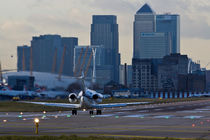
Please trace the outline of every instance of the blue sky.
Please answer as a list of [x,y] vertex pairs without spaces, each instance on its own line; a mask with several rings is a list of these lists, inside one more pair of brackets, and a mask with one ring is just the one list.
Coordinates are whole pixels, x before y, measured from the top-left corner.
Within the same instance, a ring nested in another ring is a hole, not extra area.
[[[123,62],[131,63],[133,47],[133,22],[135,13],[145,2],[149,3],[153,10],[157,13],[171,13],[180,14],[181,18],[181,54],[187,54],[196,61],[199,60],[204,67],[210,60],[210,0],[6,0],[0,0],[0,60],[4,68],[16,68],[16,47],[19,45],[30,45],[30,43],[32,36],[37,36],[41,34],[59,34],[63,36],[67,36],[78,37],[80,46],[89,44],[90,32],[90,25],[92,21],[92,15],[109,14],[117,15],[119,27],[119,36],[120,50]],[[13,58],[9,57],[14,54]]]

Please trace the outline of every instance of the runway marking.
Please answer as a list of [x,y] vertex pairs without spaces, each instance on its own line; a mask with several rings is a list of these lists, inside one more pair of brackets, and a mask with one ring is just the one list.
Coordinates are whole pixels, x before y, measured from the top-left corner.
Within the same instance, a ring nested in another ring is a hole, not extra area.
[[126,113],[124,112],[116,112],[114,113],[121,114]]
[[185,116],[182,118],[193,119],[198,119],[204,117],[202,116]]
[[210,111],[210,109],[206,109],[208,108],[204,109],[206,108],[202,109],[197,109],[195,110],[202,111]]
[[153,118],[163,118],[168,119],[174,116],[172,115],[162,115],[158,116],[154,116]]
[[164,109],[162,109],[153,109],[156,111],[160,111]]
[[124,108],[126,109],[121,109],[119,110],[126,111],[130,111],[134,109],[128,109]]
[[144,110],[140,111],[137,112],[141,113],[150,112],[148,111],[150,110]]
[[175,111],[178,113],[202,113],[204,111],[198,111],[194,110],[190,111],[191,110],[187,110],[185,111]]
[[145,116],[149,116],[147,115],[126,115],[128,116],[124,116],[122,117],[135,118],[144,118]]
[[113,114],[108,114],[104,115],[97,115],[94,117],[110,117],[115,115]]

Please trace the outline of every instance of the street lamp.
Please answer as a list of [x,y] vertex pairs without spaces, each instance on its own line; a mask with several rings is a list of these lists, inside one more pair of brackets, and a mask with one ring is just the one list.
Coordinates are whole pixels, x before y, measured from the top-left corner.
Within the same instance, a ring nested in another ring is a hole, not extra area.
[[39,121],[38,117],[37,119],[36,117],[34,120],[36,128],[36,129],[35,133],[38,134]]

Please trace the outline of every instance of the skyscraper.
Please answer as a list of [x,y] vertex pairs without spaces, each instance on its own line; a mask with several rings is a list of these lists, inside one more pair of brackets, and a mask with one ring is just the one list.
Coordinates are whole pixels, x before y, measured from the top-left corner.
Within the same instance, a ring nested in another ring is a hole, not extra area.
[[[32,55],[33,59],[33,69],[34,71],[43,72],[52,72],[54,53],[55,55],[55,50],[56,48],[60,49],[57,51],[57,61],[59,57],[60,59],[62,55],[61,42],[61,37],[58,35],[40,35],[42,36],[34,37],[32,38],[31,45],[33,51]],[[61,61],[61,59],[59,62],[60,65]],[[58,68],[59,70],[59,67]]]
[[[66,52],[64,60],[64,64],[63,73],[65,75],[69,75],[73,76],[73,69],[74,53],[74,49],[77,44],[78,46],[78,38],[74,37],[62,37],[61,40],[61,46],[65,46],[66,48]],[[59,63],[61,62],[56,62]]]
[[[65,51],[63,63],[63,67],[62,74],[72,76],[73,74],[73,67],[74,47],[79,44],[78,43],[78,38],[72,37],[62,37],[59,35],[42,35],[37,37],[33,37],[32,41],[31,42],[31,47],[28,46],[20,46],[17,48],[18,54],[18,70],[23,70],[23,66],[25,66],[25,70],[29,70],[30,66],[30,59],[31,49],[32,47],[32,57],[33,71],[44,72],[49,72],[58,73],[61,65],[63,57],[64,47],[64,45],[66,49]],[[23,49],[24,51],[24,58],[23,55]],[[24,60],[22,59],[25,58]],[[24,65],[22,64],[25,63]]]
[[171,49],[169,39],[169,34],[167,33],[159,33],[154,32],[150,33],[140,33],[139,46],[140,51],[139,53],[139,57],[137,58],[142,59],[158,58],[162,58],[166,55],[169,55],[171,53]]
[[119,82],[119,67],[120,63],[119,44],[119,35],[118,30],[117,17],[113,15],[93,15],[93,17],[91,27],[91,45],[103,45],[106,50],[105,61],[105,65],[109,65],[113,66],[111,77],[115,82]]
[[170,37],[171,49],[171,53],[180,53],[180,16],[175,14],[160,14],[162,15],[157,15],[156,18],[156,31],[159,32],[164,32],[168,33]]
[[158,67],[156,66],[164,56],[169,55],[173,53],[179,52],[180,48],[179,42],[180,38],[179,33],[180,28],[179,27],[179,15],[157,15],[151,8],[148,4],[144,4],[137,12],[135,15],[134,26],[134,40],[133,59],[132,63],[133,67],[133,87],[146,90],[156,90],[158,87],[158,75],[157,71]]
[[24,71],[22,70],[29,71],[30,69],[30,47],[26,45],[22,46],[18,46],[17,49],[17,58],[18,56],[17,67],[18,71]]
[[155,17],[155,13],[148,4],[145,4],[136,12],[135,17],[133,32],[134,32],[134,45],[133,54],[133,58],[140,58],[140,41],[141,33],[155,32],[156,30],[156,26],[155,21],[156,23]]

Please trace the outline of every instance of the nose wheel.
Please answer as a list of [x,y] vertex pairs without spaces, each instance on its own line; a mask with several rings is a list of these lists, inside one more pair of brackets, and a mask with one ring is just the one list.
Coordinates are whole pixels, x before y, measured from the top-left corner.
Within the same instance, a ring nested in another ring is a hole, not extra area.
[[102,113],[102,111],[101,110],[97,110],[96,113],[96,115],[101,115]]
[[92,115],[94,114],[92,109],[90,112],[89,110],[89,114]]
[[[97,110],[96,113],[96,115],[101,115],[102,113],[102,111],[101,110]],[[89,112],[90,115],[93,115],[94,113],[93,109],[92,111],[91,109]]]
[[72,115],[77,115],[77,110],[72,110]]

